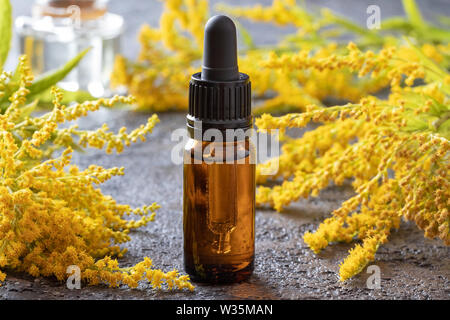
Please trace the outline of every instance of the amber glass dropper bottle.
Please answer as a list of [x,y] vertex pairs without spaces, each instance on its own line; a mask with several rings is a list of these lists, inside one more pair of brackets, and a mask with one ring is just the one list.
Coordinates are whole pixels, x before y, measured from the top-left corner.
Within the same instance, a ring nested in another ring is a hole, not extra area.
[[254,259],[255,174],[254,148],[248,133],[252,125],[251,106],[251,87],[248,75],[238,72],[236,29],[231,19],[225,16],[214,16],[206,23],[202,71],[191,76],[189,96],[189,113],[187,117],[187,126],[189,138],[184,151],[184,193],[183,198],[184,256],[185,269],[193,281],[215,283],[228,283],[237,282],[247,279],[253,271]]

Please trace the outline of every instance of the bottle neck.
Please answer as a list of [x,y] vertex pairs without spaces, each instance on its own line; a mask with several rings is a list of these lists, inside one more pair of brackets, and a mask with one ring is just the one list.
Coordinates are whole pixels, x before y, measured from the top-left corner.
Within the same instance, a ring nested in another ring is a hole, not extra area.
[[206,122],[194,119],[191,115],[187,115],[187,129],[189,137],[195,140],[209,142],[214,141],[225,142],[223,143],[238,141],[242,141],[251,136],[253,128],[252,125],[252,120],[246,119],[241,122],[219,122],[221,121],[213,122]]

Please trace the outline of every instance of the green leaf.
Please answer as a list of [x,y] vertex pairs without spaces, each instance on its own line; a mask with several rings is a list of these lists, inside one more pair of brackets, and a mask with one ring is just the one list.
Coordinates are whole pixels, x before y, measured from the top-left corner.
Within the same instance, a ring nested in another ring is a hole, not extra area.
[[11,6],[9,0],[0,0],[0,70],[6,61],[10,47],[11,40],[12,36],[12,11]]
[[447,120],[441,124],[440,125],[438,128],[438,133],[447,139],[449,139],[450,141],[450,119],[448,120]]
[[[86,101],[95,100],[95,98],[87,92],[82,90],[76,91],[67,91],[60,88],[60,89],[63,94],[63,98],[61,102],[63,104],[69,104],[72,102],[76,102],[81,103]],[[51,93],[50,88],[38,94],[34,95],[34,99],[39,101],[39,106],[44,108],[49,107],[49,108],[53,107],[53,103],[54,97]]]
[[383,43],[383,39],[376,30],[372,30],[362,27],[348,19],[334,14],[331,10],[327,9],[323,9],[322,12],[323,17],[326,21],[334,23],[352,33],[359,35],[368,39],[372,42],[377,43]]
[[423,33],[420,35],[426,40],[446,44],[449,42],[450,38],[450,31],[438,28],[433,26],[429,26],[429,27],[425,29]]
[[407,33],[414,29],[413,28],[412,24],[404,18],[402,17],[391,17],[393,18],[388,18],[383,20],[381,23],[381,29],[384,30],[395,31],[399,31]]
[[35,100],[30,103],[22,107],[21,106],[20,120],[19,118],[17,122],[19,122],[23,120],[25,120],[26,117],[30,116],[33,111],[35,111],[38,105],[38,100]]
[[442,68],[429,58],[423,54],[423,53],[420,49],[413,45],[411,41],[407,37],[405,39],[408,43],[414,50],[417,54],[421,62],[425,67],[426,78],[425,76],[426,82],[436,82],[440,83],[441,90],[446,94],[450,96],[450,85],[446,84],[444,79],[448,76],[448,72],[442,70]]
[[403,130],[407,132],[415,132],[422,131],[428,129],[428,123],[422,119],[418,118],[420,117],[415,117],[407,120],[407,125]]
[[448,26],[450,26],[450,17],[446,16],[443,16],[439,15],[438,17],[438,21],[442,24],[444,24]]
[[74,58],[67,63],[62,67],[54,71],[51,71],[41,76],[37,81],[33,82],[29,88],[30,92],[29,96],[30,98],[34,95],[38,94],[55,85],[61,80],[65,78],[67,74],[68,74],[77,66],[80,61],[84,56],[90,49],[90,47],[81,52]]
[[[61,80],[77,66],[80,61],[84,56],[91,48],[88,48],[83,51],[74,58],[67,63],[62,67],[56,70],[48,72],[40,77],[27,88],[31,91],[30,92],[27,99],[28,102],[35,100],[37,96],[56,84]],[[19,84],[17,81],[13,81],[7,86],[8,92],[3,98],[0,98],[0,114],[7,108],[9,104],[8,99],[12,93],[19,89]],[[13,78],[19,75],[17,69]]]
[[255,49],[256,47],[251,35],[250,34],[247,29],[243,27],[242,24],[236,21],[235,22],[235,23],[239,31],[239,33],[243,42],[247,49]]
[[411,23],[412,24],[419,28],[423,28],[426,26],[426,22],[423,19],[419,9],[415,1],[416,0],[402,0],[403,6],[406,14],[408,18]]

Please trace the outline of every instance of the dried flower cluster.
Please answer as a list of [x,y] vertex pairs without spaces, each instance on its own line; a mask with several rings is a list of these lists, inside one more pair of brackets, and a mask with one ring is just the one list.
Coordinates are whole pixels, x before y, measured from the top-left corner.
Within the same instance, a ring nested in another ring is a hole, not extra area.
[[[283,70],[301,69],[334,70],[344,69],[362,76],[384,73],[391,86],[391,93],[386,100],[370,96],[363,98],[358,102],[340,106],[326,107],[310,105],[304,113],[293,113],[278,117],[265,114],[257,120],[257,126],[262,129],[282,129],[305,126],[311,122],[322,123],[317,129],[307,132],[300,138],[288,138],[283,146],[279,172],[274,177],[260,176],[259,182],[280,177],[285,181],[276,187],[259,187],[256,201],[260,204],[268,203],[278,210],[301,197],[316,196],[332,182],[341,186],[347,179],[351,179],[356,195],[347,200],[324,221],[314,233],[307,232],[303,238],[315,253],[334,242],[350,242],[357,238],[363,242],[352,249],[340,268],[340,279],[345,280],[360,272],[374,257],[378,246],[386,242],[391,230],[398,227],[402,217],[415,222],[419,228],[425,231],[425,236],[431,238],[438,237],[450,246],[450,183],[448,178],[450,170],[450,75],[418,49],[411,48],[407,59],[402,48],[388,47],[377,53],[360,51],[355,44],[350,43],[346,54],[325,57],[302,53],[279,56],[274,55],[264,64],[268,67]],[[416,79],[421,79],[425,84],[412,87]]]
[[[0,282],[5,280],[6,274],[1,271],[10,270],[25,272],[33,276],[53,276],[60,280],[67,278],[67,267],[77,265],[81,270],[81,278],[90,284],[104,283],[114,287],[123,284],[133,288],[138,286],[139,281],[147,281],[157,289],[165,283],[169,288],[194,289],[187,276],[182,276],[175,270],[166,273],[154,268],[149,257],[130,268],[120,268],[116,257],[121,257],[127,250],[119,246],[130,240],[129,232],[152,221],[159,206],[155,203],[135,209],[116,202],[112,197],[103,194],[97,186],[112,177],[125,174],[123,168],[106,169],[93,164],[83,171],[71,163],[72,148],[94,147],[119,152],[130,143],[145,139],[159,120],[155,114],[149,118],[147,123],[130,132],[123,128],[116,134],[108,130],[106,125],[95,131],[80,130],[75,126],[59,128],[60,124],[85,116],[89,112],[98,110],[100,106],[112,106],[117,102],[134,103],[133,97],[116,97],[66,106],[60,103],[63,97],[58,88],[53,88],[54,106],[53,110],[38,117],[28,115],[36,106],[36,102],[26,103],[33,80],[26,57],[22,56],[15,75],[5,72],[0,75],[0,99],[6,98],[10,104],[0,116],[0,269]],[[9,90],[12,86],[14,76],[20,86],[14,91]],[[59,157],[52,157],[53,152],[64,149]]]

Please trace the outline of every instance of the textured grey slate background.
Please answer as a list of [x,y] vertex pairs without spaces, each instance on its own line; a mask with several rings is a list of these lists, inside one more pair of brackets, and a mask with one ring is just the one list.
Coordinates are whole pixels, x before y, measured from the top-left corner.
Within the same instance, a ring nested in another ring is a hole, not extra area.
[[[341,244],[331,246],[318,255],[314,255],[303,242],[302,235],[309,230],[314,230],[323,219],[345,199],[352,194],[351,188],[329,188],[321,193],[319,197],[300,201],[291,206],[282,215],[265,208],[256,211],[256,266],[254,275],[249,281],[238,284],[223,286],[198,285],[194,293],[158,291],[153,290],[146,285],[142,285],[137,289],[97,287],[84,287],[80,290],[67,290],[64,284],[50,279],[33,279],[27,275],[10,273],[5,283],[0,288],[0,299],[321,299],[448,299],[450,295],[450,250],[439,241],[424,239],[423,233],[410,223],[403,223],[401,229],[392,233],[389,243],[379,249],[374,263],[381,268],[381,290],[370,290],[365,286],[368,275],[364,270],[359,276],[343,284],[337,280],[338,265],[353,245]],[[125,266],[138,262],[145,256],[151,257],[156,265],[166,271],[175,267],[182,271],[182,167],[173,165],[169,160],[171,149],[176,143],[170,140],[170,133],[177,128],[183,128],[185,122],[183,114],[160,114],[161,121],[147,142],[134,145],[118,156],[106,156],[101,151],[89,151],[87,155],[75,156],[74,161],[83,167],[93,163],[108,167],[125,166],[126,176],[114,178],[103,186],[102,190],[124,203],[138,206],[156,201],[163,207],[158,212],[156,221],[147,227],[132,234],[132,241],[127,245],[129,252],[121,262]],[[127,23],[125,54],[132,57],[137,54],[136,31],[144,21],[156,26],[161,9],[161,3],[154,1],[132,0],[112,0],[110,9],[125,16]],[[402,13],[400,1],[374,1],[340,0],[336,1],[315,1],[315,5],[325,5],[350,17],[361,24],[365,21],[367,4],[379,4],[383,17]],[[115,131],[124,126],[133,128],[144,122],[149,115],[127,111],[111,111],[103,110],[82,120],[80,125],[85,128],[92,128],[106,121]],[[432,19],[436,13],[450,15],[450,1],[445,0],[418,1],[426,18]],[[253,24],[246,24],[259,43],[265,42],[273,43],[283,29]],[[12,0],[15,15],[28,13],[31,0]],[[15,66],[16,53],[11,55],[9,65]],[[237,5],[240,1],[226,1]],[[266,0],[259,3],[267,4],[271,2]],[[306,1],[310,7],[314,1]],[[245,1],[250,4],[259,1]]]

